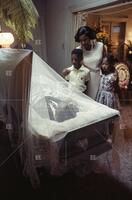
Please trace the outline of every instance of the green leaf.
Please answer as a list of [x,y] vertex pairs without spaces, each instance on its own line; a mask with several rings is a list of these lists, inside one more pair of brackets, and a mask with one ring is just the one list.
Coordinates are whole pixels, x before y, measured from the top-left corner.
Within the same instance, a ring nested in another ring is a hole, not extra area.
[[17,37],[21,43],[25,43],[29,41],[27,40],[33,39],[32,30],[34,28],[35,28],[38,21],[39,14],[35,6],[32,1],[33,0],[0,0],[0,17],[10,29],[12,29],[14,33]]

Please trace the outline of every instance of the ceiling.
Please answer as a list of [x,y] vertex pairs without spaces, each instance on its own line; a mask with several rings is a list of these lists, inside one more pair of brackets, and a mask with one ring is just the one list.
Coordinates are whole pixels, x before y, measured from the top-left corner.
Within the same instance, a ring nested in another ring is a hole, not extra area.
[[124,5],[123,5],[115,7],[107,8],[97,11],[96,10],[90,13],[97,15],[105,15],[115,17],[115,16],[118,17],[123,17],[125,18],[132,17],[132,2],[128,3],[130,4]]

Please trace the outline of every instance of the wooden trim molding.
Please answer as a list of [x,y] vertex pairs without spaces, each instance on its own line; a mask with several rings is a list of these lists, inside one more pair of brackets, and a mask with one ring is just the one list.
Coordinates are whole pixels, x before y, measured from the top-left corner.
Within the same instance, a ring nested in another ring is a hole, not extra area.
[[124,1],[126,0],[112,0],[114,1],[106,0],[104,3],[104,0],[97,1],[97,0],[96,1],[92,1],[92,2],[87,1],[87,3],[82,3],[77,5],[73,5],[69,7],[70,11],[73,13],[75,13],[81,11],[89,11],[89,13],[95,11],[99,11],[114,7],[114,8],[119,6],[124,5],[131,4],[132,2],[132,0]]

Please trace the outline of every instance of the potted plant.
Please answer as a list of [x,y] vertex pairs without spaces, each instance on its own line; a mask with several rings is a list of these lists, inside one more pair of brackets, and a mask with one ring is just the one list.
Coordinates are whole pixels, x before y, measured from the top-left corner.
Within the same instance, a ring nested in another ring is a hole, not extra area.
[[31,39],[33,39],[32,30],[36,25],[38,20],[38,16],[39,16],[36,8],[32,0],[26,0],[28,1],[22,0],[16,0],[12,1],[6,0],[0,0],[0,19],[4,22],[6,26],[10,28],[17,37],[21,44],[25,44],[27,42]]

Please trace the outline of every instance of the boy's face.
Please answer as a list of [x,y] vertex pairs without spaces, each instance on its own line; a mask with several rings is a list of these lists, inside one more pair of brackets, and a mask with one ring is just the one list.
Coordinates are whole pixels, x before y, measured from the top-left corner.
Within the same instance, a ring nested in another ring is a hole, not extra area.
[[72,54],[71,56],[71,60],[73,65],[76,69],[79,69],[81,67],[83,58],[82,57],[78,57],[76,54]]

